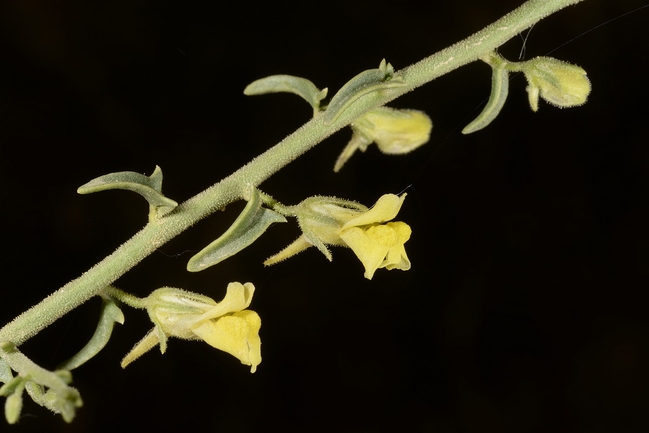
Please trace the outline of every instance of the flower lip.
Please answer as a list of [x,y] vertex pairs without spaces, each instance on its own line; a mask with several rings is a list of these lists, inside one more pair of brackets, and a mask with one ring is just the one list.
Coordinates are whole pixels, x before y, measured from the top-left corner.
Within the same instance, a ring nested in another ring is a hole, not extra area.
[[342,230],[353,227],[389,221],[395,218],[399,211],[407,194],[405,193],[399,196],[392,194],[386,194],[379,198],[375,205],[367,211],[353,218],[343,225]]
[[243,310],[250,305],[255,289],[254,285],[251,283],[246,283],[242,285],[239,283],[230,283],[227,288],[226,295],[222,301],[201,315],[197,320],[198,322],[215,318],[229,313]]

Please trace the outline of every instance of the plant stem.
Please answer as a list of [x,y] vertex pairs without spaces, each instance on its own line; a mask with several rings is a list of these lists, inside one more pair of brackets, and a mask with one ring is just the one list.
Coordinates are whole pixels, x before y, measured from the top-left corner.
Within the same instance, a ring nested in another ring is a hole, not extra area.
[[0,342],[9,341],[19,345],[71,310],[95,296],[159,247],[211,213],[244,196],[246,187],[257,186],[273,174],[335,132],[351,123],[355,118],[463,65],[479,59],[543,18],[565,7],[584,0],[529,0],[517,9],[470,37],[394,74],[404,79],[406,85],[368,94],[360,98],[346,110],[330,125],[325,125],[322,114],[315,117],[281,142],[223,180],[176,207],[172,212],[150,222],[138,233],[99,263],[76,279],[67,284],[21,315],[0,330]]

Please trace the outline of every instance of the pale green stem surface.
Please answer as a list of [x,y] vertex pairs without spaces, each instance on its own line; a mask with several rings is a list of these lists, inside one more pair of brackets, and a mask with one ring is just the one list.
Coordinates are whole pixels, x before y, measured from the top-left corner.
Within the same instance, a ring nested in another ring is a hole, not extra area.
[[464,40],[400,71],[395,72],[395,76],[402,77],[406,85],[368,94],[360,98],[345,111],[330,125],[325,125],[322,114],[316,116],[281,142],[223,180],[178,206],[171,212],[156,220],[152,221],[114,252],[89,270],[19,316],[0,330],[0,342],[9,341],[19,345],[68,312],[99,293],[122,275],[162,245],[208,215],[234,201],[243,198],[247,187],[257,185],[336,131],[350,124],[355,118],[463,65],[479,59],[543,18],[563,8],[584,0],[529,0],[517,9],[487,27]]

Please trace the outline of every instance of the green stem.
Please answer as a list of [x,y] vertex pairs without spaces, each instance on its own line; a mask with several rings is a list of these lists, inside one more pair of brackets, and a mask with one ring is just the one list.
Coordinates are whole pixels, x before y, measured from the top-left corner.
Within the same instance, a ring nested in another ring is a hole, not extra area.
[[145,309],[147,304],[146,302],[146,298],[140,298],[112,286],[108,286],[102,291],[101,295],[106,295],[119,301],[133,308],[140,309]]
[[563,8],[584,0],[529,0],[517,9],[470,37],[394,74],[403,78],[406,85],[364,95],[348,108],[330,125],[325,125],[322,113],[315,117],[281,142],[223,180],[180,205],[171,212],[158,219],[152,221],[114,252],[78,278],[67,284],[32,308],[23,313],[0,330],[0,341],[9,341],[19,345],[71,310],[95,296],[159,247],[211,213],[244,196],[247,187],[258,185],[270,176],[335,132],[351,123],[355,118],[463,65],[479,59],[543,18]]
[[259,191],[262,202],[268,207],[286,217],[296,217],[295,211],[291,208],[293,207],[286,206],[281,203],[268,194]]

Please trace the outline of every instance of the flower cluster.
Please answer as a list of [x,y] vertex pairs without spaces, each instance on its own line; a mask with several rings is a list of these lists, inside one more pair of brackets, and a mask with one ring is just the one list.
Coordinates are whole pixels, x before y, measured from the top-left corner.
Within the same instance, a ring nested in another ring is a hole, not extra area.
[[364,266],[366,278],[371,279],[378,268],[409,270],[411,265],[404,248],[405,242],[410,238],[411,228],[403,222],[392,222],[400,210],[406,195],[398,196],[390,193],[381,197],[371,209],[357,203],[329,197],[310,197],[293,208],[303,233],[298,239],[286,248],[266,261],[266,265],[274,264],[302,251],[311,246],[316,246],[331,261],[331,254],[325,245],[344,246],[351,248]]

